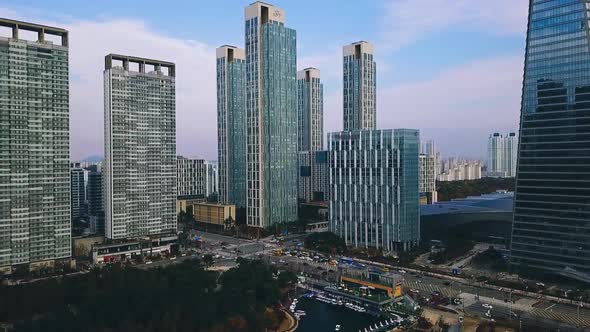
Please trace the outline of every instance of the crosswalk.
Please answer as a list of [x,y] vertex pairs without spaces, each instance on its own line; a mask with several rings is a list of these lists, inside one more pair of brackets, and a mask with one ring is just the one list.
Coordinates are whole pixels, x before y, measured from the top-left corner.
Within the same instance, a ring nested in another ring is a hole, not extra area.
[[537,317],[560,321],[565,322],[571,325],[576,326],[581,326],[590,327],[590,317],[584,316],[577,317],[577,313],[571,312],[555,311],[551,309],[534,308],[530,313],[532,315]]
[[453,289],[451,294],[451,288],[449,287],[428,283],[423,282],[419,282],[415,280],[403,280],[402,286],[408,290],[415,289],[419,290],[422,295],[428,295],[433,293],[437,291],[445,297],[456,297],[460,293],[457,289]]

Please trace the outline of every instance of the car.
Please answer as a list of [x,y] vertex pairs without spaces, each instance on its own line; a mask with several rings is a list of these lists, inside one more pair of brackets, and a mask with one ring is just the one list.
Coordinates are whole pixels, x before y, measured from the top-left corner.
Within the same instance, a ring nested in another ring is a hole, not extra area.
[[144,263],[147,265],[154,263],[153,262],[149,260]]
[[419,293],[419,290],[415,289],[411,289],[411,292],[417,294]]
[[487,309],[492,309],[493,307],[492,305],[485,303],[483,303],[482,306],[483,307]]
[[176,260],[177,257],[176,256],[172,256],[168,259],[172,260]]
[[398,272],[404,274],[408,272],[402,269],[401,268]]

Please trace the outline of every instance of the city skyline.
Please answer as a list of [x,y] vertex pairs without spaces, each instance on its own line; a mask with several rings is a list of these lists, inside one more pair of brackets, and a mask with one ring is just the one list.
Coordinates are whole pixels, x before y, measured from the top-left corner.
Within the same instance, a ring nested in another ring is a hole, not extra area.
[[[360,40],[367,40],[375,45],[376,60],[379,65],[377,106],[381,117],[378,128],[409,127],[420,129],[423,137],[438,140],[443,155],[485,156],[485,138],[490,131],[514,132],[517,128],[524,44],[523,31],[526,21],[526,2],[505,18],[501,10],[503,1],[478,5],[484,14],[477,14],[466,6],[440,0],[429,4],[426,14],[445,8],[438,20],[428,23],[420,22],[408,1],[372,3],[362,10],[346,4],[335,9],[333,2],[318,5],[318,13],[310,16],[301,10],[305,7],[279,0],[276,5],[286,9],[290,26],[298,31],[298,71],[310,65],[321,69],[325,91],[325,133],[342,130],[341,46]],[[127,5],[92,7],[83,7],[63,1],[51,4],[51,10],[43,2],[31,3],[35,11],[14,1],[7,1],[0,10],[1,16],[67,27],[72,33],[71,79],[72,83],[71,137],[72,145],[71,158],[75,160],[101,154],[102,136],[98,123],[102,122],[102,92],[96,76],[102,66],[99,54],[114,52],[125,54],[149,54],[174,61],[186,74],[178,79],[178,154],[187,156],[198,155],[210,160],[216,159],[215,65],[215,48],[226,43],[242,45],[243,36],[231,32],[237,30],[243,14],[237,7],[247,7],[248,1],[224,11],[228,24],[212,37],[205,33],[210,18],[202,17],[202,23],[176,24],[172,27],[163,27],[167,21],[146,8],[126,12]],[[312,31],[322,23],[319,13],[334,10],[333,26],[319,34]],[[416,30],[392,29],[385,18],[397,18],[400,25],[412,25]],[[478,16],[481,22],[500,22],[503,27],[500,31],[493,31],[469,16]],[[447,96],[441,93],[450,83],[467,93]],[[469,124],[473,112],[480,114],[481,128]],[[485,45],[476,51],[469,48],[470,42],[481,38]],[[451,47],[444,49],[438,40],[441,36],[462,52],[458,52]],[[348,28],[340,22],[359,14],[360,18]],[[179,4],[173,11],[187,11],[186,5]],[[475,77],[487,77],[474,85],[469,82]],[[215,9],[225,5],[221,4],[207,4]],[[102,43],[82,38],[89,35]],[[166,45],[154,49],[155,44]],[[424,46],[435,40],[429,48]],[[124,30],[130,34],[119,34]]]

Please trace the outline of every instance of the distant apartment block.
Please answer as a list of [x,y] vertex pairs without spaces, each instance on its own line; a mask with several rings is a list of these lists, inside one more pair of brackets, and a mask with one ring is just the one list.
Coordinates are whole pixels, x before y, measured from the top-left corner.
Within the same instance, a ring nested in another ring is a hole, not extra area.
[[72,222],[80,219],[86,216],[86,180],[88,171],[82,168],[75,164],[73,164],[70,172],[71,176],[71,197],[70,201],[71,207],[71,216]]
[[482,176],[482,162],[478,160],[460,160],[453,159],[449,160],[443,161],[443,172],[438,175],[438,181],[450,181],[473,180],[480,179]]
[[324,201],[329,200],[330,189],[329,182],[329,151],[302,151],[298,153],[299,167],[299,172],[298,195],[299,200],[303,202]]
[[436,181],[437,175],[437,161],[435,155],[427,154],[419,154],[420,178],[419,187],[420,195],[420,200],[421,204],[431,204],[437,201]]
[[516,168],[518,144],[518,139],[515,133],[510,133],[504,136],[499,133],[493,133],[488,140],[488,146],[487,150],[488,154],[487,169],[486,176],[493,177],[516,177]]
[[[14,266],[26,264],[32,269],[42,265],[51,265],[55,259],[71,257],[70,172],[69,147],[69,107],[68,32],[64,29],[0,18],[0,25],[9,35],[0,37],[0,273],[10,273]],[[26,32],[36,34],[33,40],[27,40]]]
[[188,158],[180,156],[177,156],[176,162],[177,184],[177,197],[205,197],[207,193],[206,188],[207,181],[206,178],[207,171],[206,166],[206,160],[199,158]]
[[348,131],[366,129],[376,129],[376,64],[374,60],[373,49],[373,45],[365,41],[360,41],[343,47],[343,104],[344,108],[343,117],[344,131]]
[[219,190],[219,182],[218,163],[214,161],[205,161],[205,182],[206,196],[208,197],[215,194],[218,194]]
[[110,239],[136,238],[159,233],[176,232],[176,150],[175,67],[174,63],[136,57],[110,54],[105,57],[104,83],[105,101],[105,158],[104,165],[105,187],[105,209],[106,237]]
[[370,247],[382,249],[386,251],[398,251],[407,250],[418,244],[420,237],[419,208],[419,131],[411,129],[361,130],[330,133],[328,139],[330,158],[330,231],[343,238],[347,244],[357,247]]
[[313,68],[307,68],[297,73],[298,91],[298,147],[299,151],[316,151],[323,150],[323,85],[320,79],[320,73],[319,69]]

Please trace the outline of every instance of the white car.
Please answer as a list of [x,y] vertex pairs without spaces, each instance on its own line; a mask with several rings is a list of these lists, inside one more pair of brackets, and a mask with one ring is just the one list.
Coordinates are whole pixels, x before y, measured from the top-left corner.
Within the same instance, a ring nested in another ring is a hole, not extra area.
[[487,309],[492,309],[493,307],[492,305],[484,303],[485,304],[482,304],[483,307]]
[[148,261],[145,262],[146,265],[152,264],[153,262],[148,260]]

